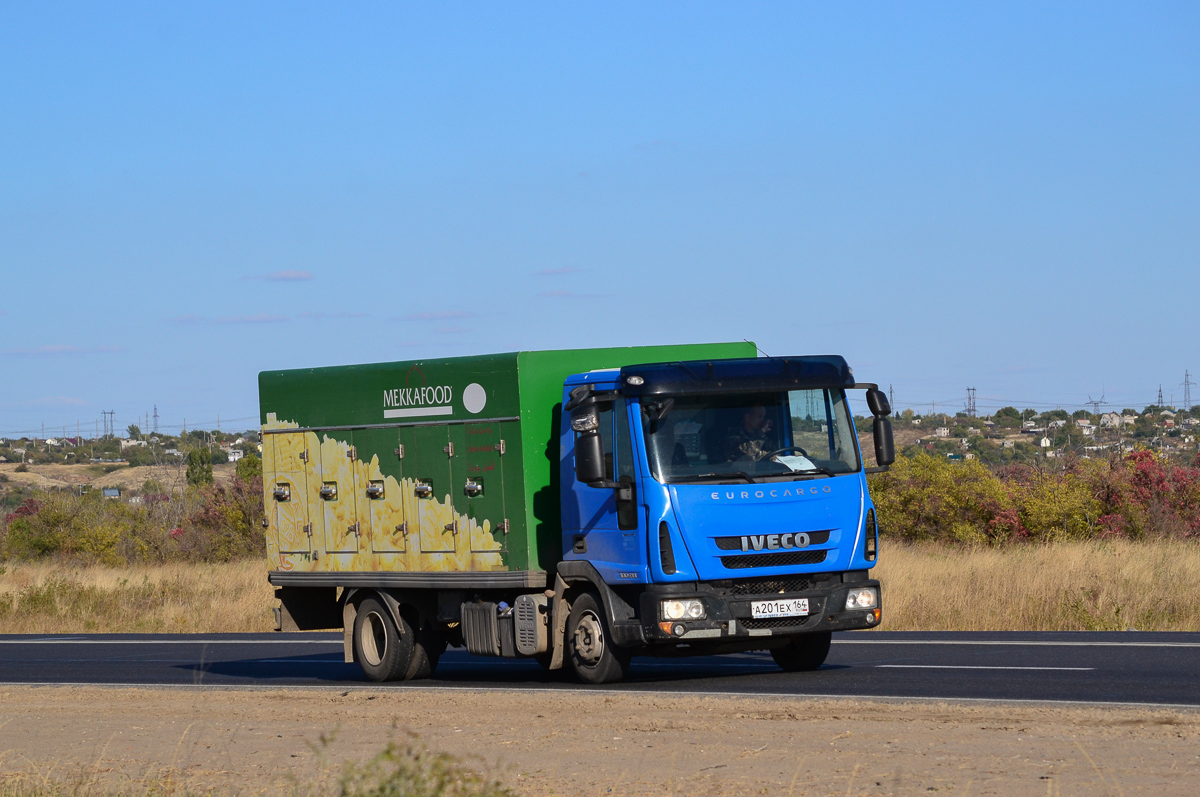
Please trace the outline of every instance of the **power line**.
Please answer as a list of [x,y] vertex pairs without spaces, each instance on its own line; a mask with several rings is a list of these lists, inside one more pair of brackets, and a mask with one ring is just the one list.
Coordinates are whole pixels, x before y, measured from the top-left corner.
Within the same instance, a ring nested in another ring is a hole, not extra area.
[[1190,373],[1185,369],[1185,378],[1182,384],[1184,388],[1184,410],[1190,410],[1192,406],[1190,390],[1193,383],[1190,380]]

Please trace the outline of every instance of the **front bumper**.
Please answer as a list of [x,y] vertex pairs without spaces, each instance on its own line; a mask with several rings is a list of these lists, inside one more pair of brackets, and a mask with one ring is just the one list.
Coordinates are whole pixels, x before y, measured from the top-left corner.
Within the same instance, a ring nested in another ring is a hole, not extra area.
[[[867,578],[867,570],[842,573],[681,584],[653,585],[642,594],[639,609],[644,637],[649,645],[702,642],[744,642],[759,638],[779,638],[818,632],[874,628],[880,624],[881,594],[879,603],[872,609],[844,610],[849,590],[870,587],[880,590],[879,581]],[[809,615],[801,617],[754,619],[750,608],[753,601],[807,598]],[[706,617],[702,620],[664,621],[660,616],[660,603],[667,598],[699,598],[704,602]]]

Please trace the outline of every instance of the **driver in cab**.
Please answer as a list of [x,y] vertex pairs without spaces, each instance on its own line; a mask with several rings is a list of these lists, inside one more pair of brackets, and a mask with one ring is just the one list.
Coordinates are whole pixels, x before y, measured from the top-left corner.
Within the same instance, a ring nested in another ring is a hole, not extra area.
[[744,412],[741,423],[734,427],[724,438],[724,454],[727,461],[749,460],[758,461],[765,459],[777,448],[776,437],[772,430],[773,424],[771,419],[766,418],[766,409],[762,406],[751,406]]

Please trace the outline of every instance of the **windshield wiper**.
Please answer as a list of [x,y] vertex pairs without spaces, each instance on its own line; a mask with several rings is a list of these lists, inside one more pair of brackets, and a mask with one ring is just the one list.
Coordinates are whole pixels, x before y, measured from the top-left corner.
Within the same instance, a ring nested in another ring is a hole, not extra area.
[[829,468],[821,466],[816,466],[816,467],[793,471],[792,475],[801,475],[820,474],[832,477],[836,476],[837,474]]
[[700,474],[696,476],[687,478],[699,479],[718,478],[724,479],[731,478],[741,478],[752,484],[756,483],[753,477],[744,471],[732,471],[734,472],[716,473],[717,472]]

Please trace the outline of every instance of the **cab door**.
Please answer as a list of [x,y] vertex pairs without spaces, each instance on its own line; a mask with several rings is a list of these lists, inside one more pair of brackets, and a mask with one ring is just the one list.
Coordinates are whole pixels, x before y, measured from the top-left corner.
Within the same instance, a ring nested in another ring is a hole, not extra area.
[[327,435],[322,435],[320,454],[320,483],[318,498],[324,522],[326,553],[357,553],[359,549],[359,531],[353,467],[354,449],[351,441],[335,439]]
[[502,464],[502,441],[500,424],[495,422],[474,424],[463,424],[450,427],[450,438],[455,454],[451,461],[454,495],[457,514],[467,516],[470,534],[469,544],[471,552],[493,552],[506,550],[507,524],[505,509],[505,488]]
[[264,453],[270,457],[265,470],[270,480],[267,485],[268,517],[274,530],[280,553],[309,553],[311,549],[311,528],[308,515],[308,495],[305,468],[306,441],[304,433],[264,434]]
[[420,550],[424,553],[446,553],[455,551],[458,531],[454,502],[454,493],[451,470],[452,452],[447,425],[433,426],[415,426],[405,428],[403,438],[412,441],[405,445],[406,475],[411,473],[414,480],[413,488],[419,529]]

